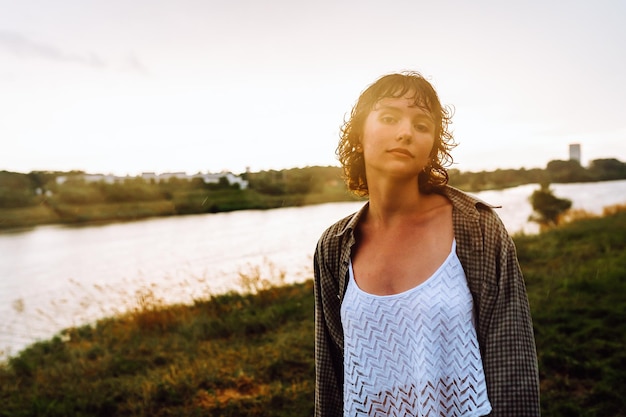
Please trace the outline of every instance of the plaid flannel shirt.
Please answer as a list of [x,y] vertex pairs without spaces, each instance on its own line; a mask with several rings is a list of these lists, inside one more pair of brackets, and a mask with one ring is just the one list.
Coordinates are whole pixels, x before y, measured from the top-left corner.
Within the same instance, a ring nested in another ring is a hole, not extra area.
[[[476,326],[487,386],[487,393],[493,409],[489,415],[493,417],[535,417],[540,415],[538,365],[532,324],[526,290],[513,242],[499,218],[488,205],[448,185],[442,192],[452,203],[454,233],[457,244],[457,253],[465,272],[474,303]],[[343,332],[340,314],[340,309],[348,280],[348,269],[352,246],[355,242],[354,230],[367,205],[360,211],[337,222],[325,231],[318,242],[314,257],[315,293],[315,354],[316,372],[315,417],[337,417],[343,414]]]

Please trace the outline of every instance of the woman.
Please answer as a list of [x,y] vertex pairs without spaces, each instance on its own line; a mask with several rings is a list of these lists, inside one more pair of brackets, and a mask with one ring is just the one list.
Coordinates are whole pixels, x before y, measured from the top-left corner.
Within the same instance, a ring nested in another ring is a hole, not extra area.
[[489,206],[447,185],[448,175],[445,166],[452,161],[453,138],[448,129],[450,117],[430,83],[415,72],[386,75],[364,90],[343,127],[337,152],[349,189],[370,199],[360,211],[335,223],[321,235],[314,257],[316,316],[316,416],[513,416],[539,416],[539,386],[535,345],[525,286],[512,241],[501,222]]

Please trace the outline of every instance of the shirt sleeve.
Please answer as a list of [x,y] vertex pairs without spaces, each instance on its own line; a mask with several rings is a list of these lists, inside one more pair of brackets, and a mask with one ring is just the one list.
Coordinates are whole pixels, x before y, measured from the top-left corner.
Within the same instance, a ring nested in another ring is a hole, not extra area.
[[483,361],[488,382],[488,393],[493,409],[491,417],[521,417],[540,416],[538,363],[532,323],[526,289],[521,269],[518,262],[514,243],[499,220],[495,219],[497,225],[492,229],[493,233],[487,232],[485,243],[489,247],[484,273],[489,276],[496,277],[495,284],[487,287],[483,294],[483,303],[490,306],[489,322],[481,324],[486,327],[483,351]]
[[343,362],[341,349],[334,341],[331,335],[333,327],[331,323],[336,323],[339,318],[340,303],[338,288],[338,280],[333,276],[332,269],[333,260],[329,258],[329,246],[333,246],[328,240],[328,233],[320,239],[314,255],[315,332],[315,417],[322,417],[340,416],[343,412]]

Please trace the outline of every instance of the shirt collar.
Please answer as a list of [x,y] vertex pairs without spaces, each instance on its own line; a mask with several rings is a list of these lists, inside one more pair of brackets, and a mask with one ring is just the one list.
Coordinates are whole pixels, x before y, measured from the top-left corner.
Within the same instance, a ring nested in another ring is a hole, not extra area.
[[[465,215],[474,218],[478,218],[479,214],[477,208],[478,206],[482,206],[492,208],[499,208],[500,206],[491,205],[483,201],[456,188],[450,186],[446,186],[442,189],[441,194],[448,198],[452,202],[454,207]],[[338,237],[355,230],[358,223],[370,206],[368,200],[361,209],[350,216],[346,224],[336,235]]]
[[481,206],[491,208],[499,208],[502,206],[495,206],[487,203],[481,200],[476,197],[451,186],[446,186],[441,193],[448,198],[452,202],[454,207],[465,215],[476,218],[479,216],[478,207]]
[[344,227],[335,235],[339,237],[349,232],[353,232],[355,230],[356,226],[362,217],[369,207],[369,201],[367,201],[362,208],[350,216],[348,221]]

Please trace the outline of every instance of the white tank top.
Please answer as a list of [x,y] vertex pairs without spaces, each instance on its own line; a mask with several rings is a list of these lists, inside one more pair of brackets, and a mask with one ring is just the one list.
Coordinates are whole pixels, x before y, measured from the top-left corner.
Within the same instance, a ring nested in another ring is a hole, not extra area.
[[426,416],[430,417],[481,416],[489,414],[491,407],[487,394],[483,368],[474,324],[473,302],[462,267],[456,253],[456,242],[453,242],[452,250],[446,260],[430,278],[421,284],[402,293],[386,296],[373,295],[362,291],[355,281],[351,264],[349,284],[341,307],[341,316],[344,334],[344,416]]

